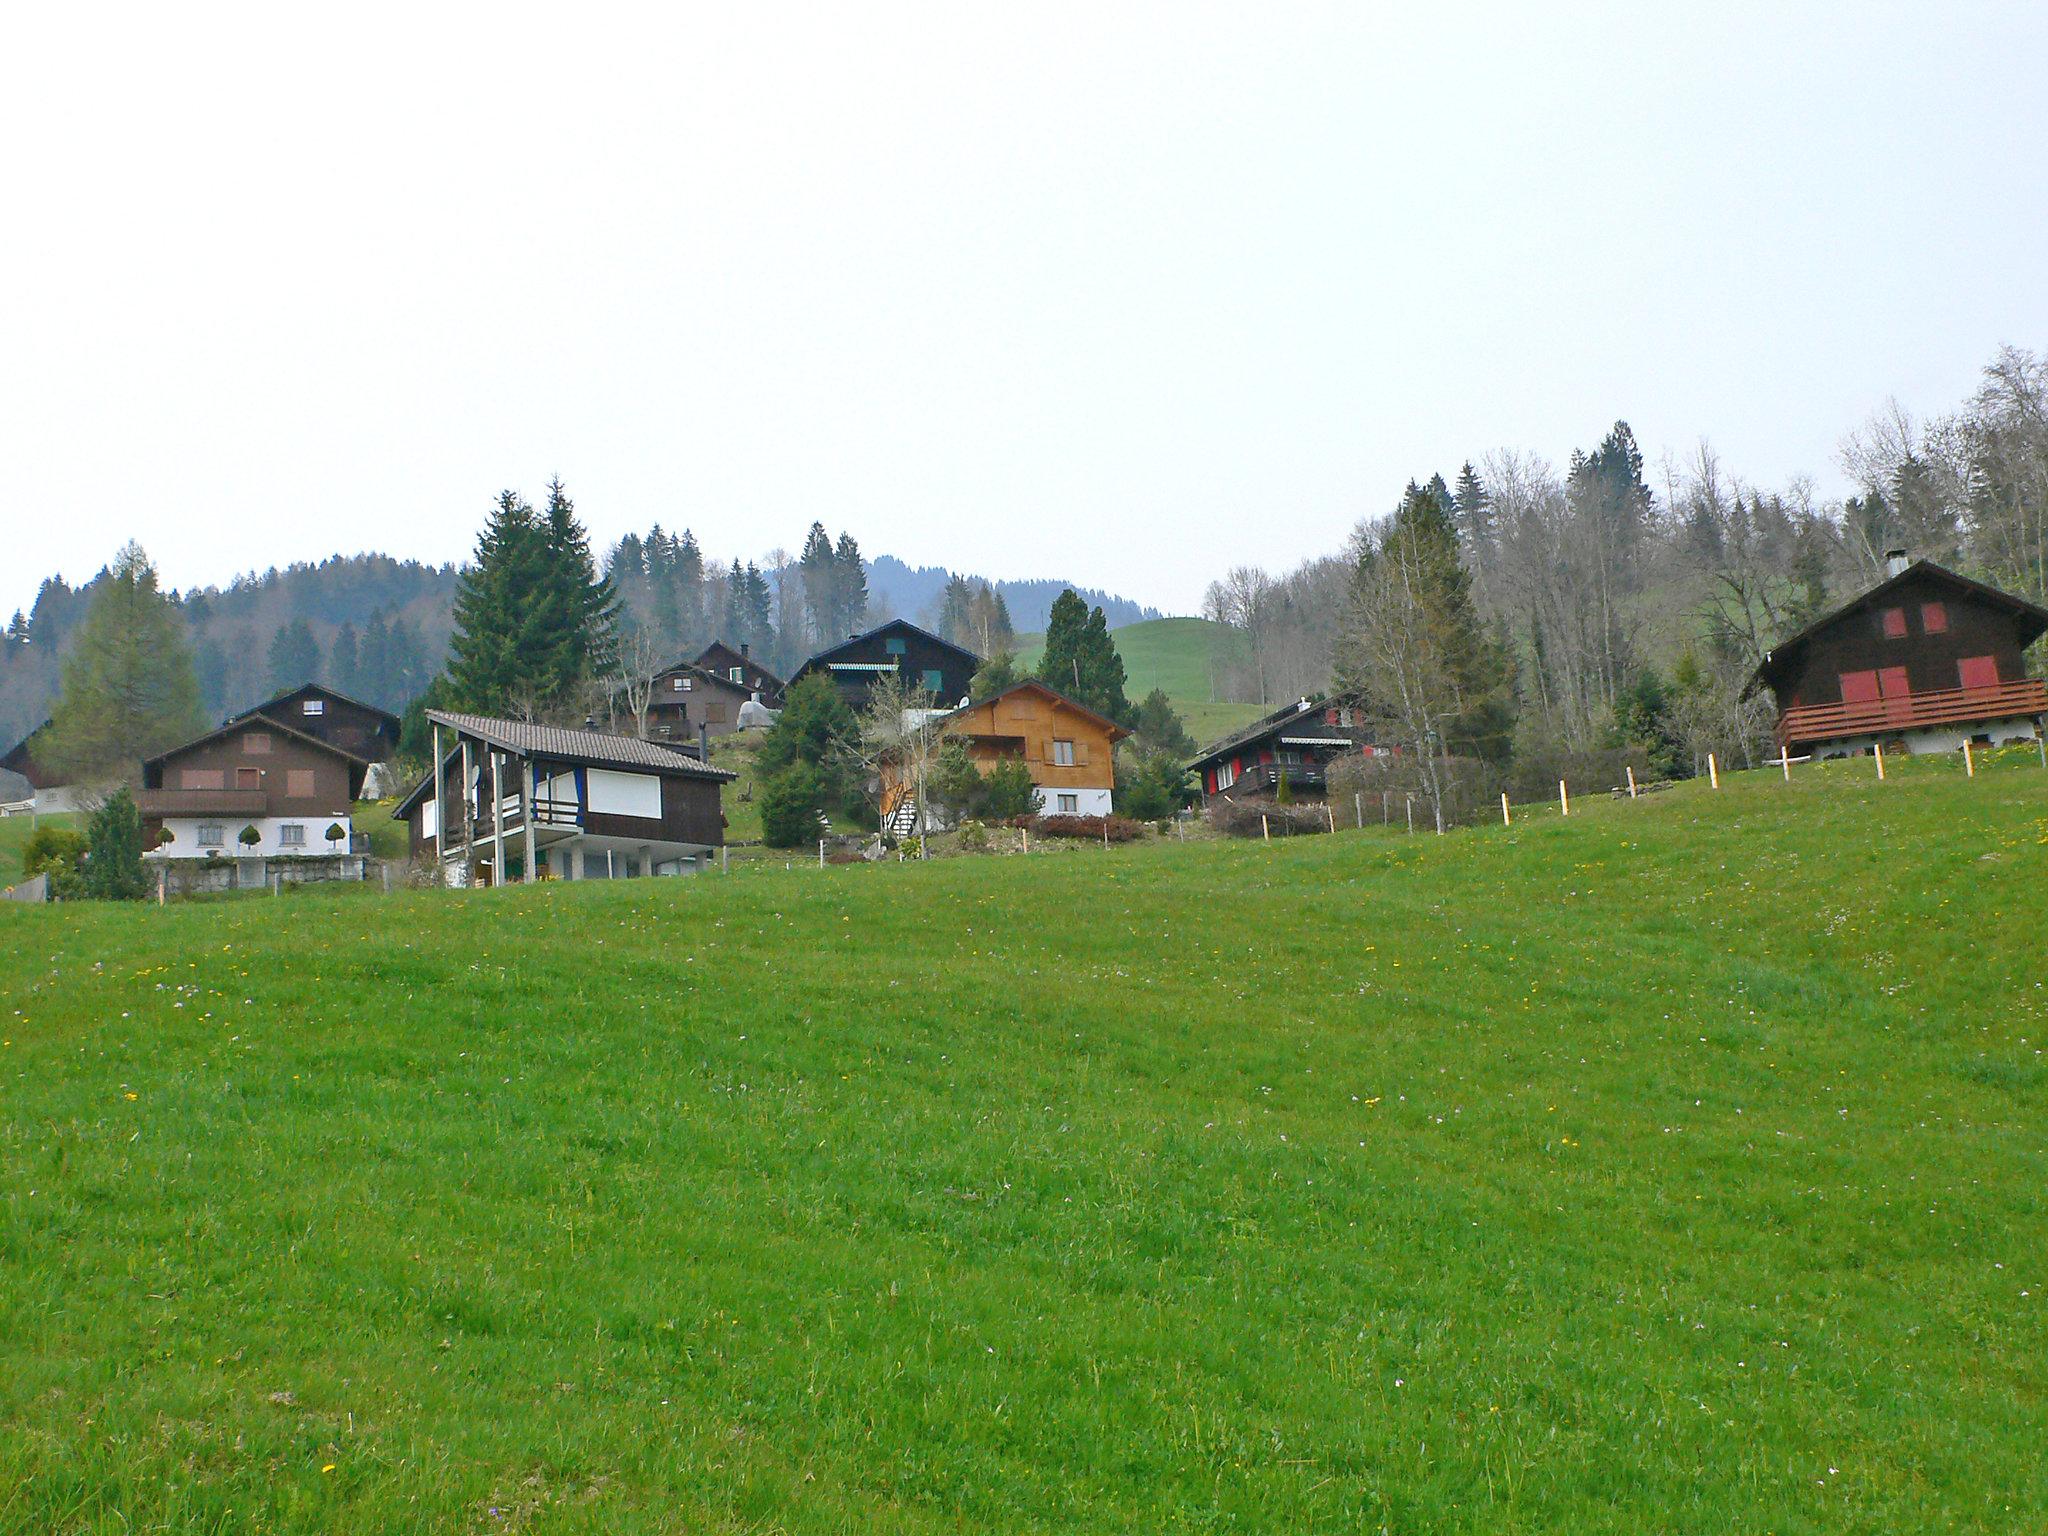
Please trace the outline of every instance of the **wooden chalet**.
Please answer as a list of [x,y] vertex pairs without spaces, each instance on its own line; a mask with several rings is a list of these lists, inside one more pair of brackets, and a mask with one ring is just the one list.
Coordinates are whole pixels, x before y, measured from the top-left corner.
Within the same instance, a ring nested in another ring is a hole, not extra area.
[[[940,716],[933,722],[943,738],[961,740],[977,768],[985,775],[1006,759],[1022,760],[1030,772],[1041,814],[1106,816],[1112,813],[1116,744],[1131,733],[1114,721],[1075,702],[1041,681],[1029,678],[995,694]],[[881,768],[881,806],[884,825],[900,834],[916,830],[918,822],[915,785],[908,781],[899,762],[885,758]]]
[[47,719],[0,757],[0,769],[21,776],[33,790],[57,787],[62,781],[54,769],[37,757],[38,742],[45,739],[50,723]]
[[727,736],[749,724],[740,717],[750,704],[762,704],[757,692],[694,663],[678,663],[654,677],[647,710],[647,736],[653,740],[693,746],[702,738]]
[[1372,743],[1361,719],[1349,703],[1333,698],[1304,699],[1269,714],[1238,733],[1209,747],[1189,765],[1199,777],[1206,803],[1221,799],[1273,799],[1284,777],[1291,796],[1311,801],[1327,797],[1327,765],[1337,757],[1356,754],[1377,755],[1387,750]]
[[693,873],[703,869],[725,840],[720,788],[737,775],[708,765],[680,747],[630,737],[429,709],[436,771],[427,774],[392,814],[408,824],[414,856],[433,859],[449,885],[490,884],[508,880],[615,878]]
[[715,641],[694,659],[695,666],[722,679],[750,696],[755,696],[771,710],[780,710],[786,683],[751,656],[749,643],[743,642],[736,649],[722,641]]
[[369,763],[389,763],[397,753],[403,723],[397,715],[351,698],[323,684],[310,681],[277,697],[243,711],[231,718],[238,722],[260,716],[337,747]]
[[922,690],[944,705],[964,704],[968,700],[971,682],[983,659],[973,653],[899,617],[820,652],[807,659],[790,681],[794,682],[817,671],[831,677],[852,709],[864,709],[875,681],[885,674],[899,674],[909,686]]
[[[146,857],[175,869],[190,883],[224,886],[267,883],[273,876],[288,881],[362,878],[367,839],[352,827],[351,808],[361,791],[370,762],[330,743],[258,714],[234,721],[143,762],[138,808],[142,816]],[[194,865],[212,866],[219,875],[195,873]]]
[[1892,551],[1887,579],[1766,652],[1750,686],[1770,688],[1777,705],[1776,741],[1785,754],[1837,757],[1863,753],[1880,744],[1889,752],[1957,751],[1966,740],[1982,746],[2040,737],[2048,710],[2048,682],[2027,676],[2022,652],[2048,629],[2048,610],[1924,560],[1908,564],[1903,551]]

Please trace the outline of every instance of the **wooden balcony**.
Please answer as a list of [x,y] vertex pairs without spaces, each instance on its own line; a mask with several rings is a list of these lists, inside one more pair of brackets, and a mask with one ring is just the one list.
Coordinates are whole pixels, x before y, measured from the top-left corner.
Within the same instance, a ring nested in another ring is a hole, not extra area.
[[1780,747],[1865,736],[1878,737],[1912,731],[2048,714],[2048,681],[2026,679],[1990,687],[1949,689],[1850,703],[1794,707],[1781,713],[1775,734]]
[[1279,782],[1284,773],[1291,795],[1306,791],[1320,797],[1327,787],[1327,764],[1304,763],[1278,763],[1250,765],[1243,769],[1229,787],[1219,793],[1247,797],[1277,793]]

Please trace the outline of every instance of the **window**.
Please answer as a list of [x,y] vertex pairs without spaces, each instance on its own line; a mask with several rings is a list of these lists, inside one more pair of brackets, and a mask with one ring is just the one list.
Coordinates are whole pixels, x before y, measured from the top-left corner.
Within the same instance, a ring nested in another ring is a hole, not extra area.
[[671,679],[671,690],[677,692],[690,692],[692,685],[692,678],[679,676]]
[[225,788],[225,769],[186,768],[181,770],[180,785],[184,790],[220,790]]
[[197,846],[204,848],[220,848],[224,842],[224,830],[221,824],[203,823],[198,826],[196,833]]
[[1215,785],[1217,792],[1222,792],[1233,785],[1240,771],[1240,765],[1235,759],[1228,763],[1218,765],[1214,771]]
[[1966,689],[1979,688],[1993,688],[1999,686],[1999,679],[1996,659],[1990,656],[1962,658],[1958,664],[1961,686]]
[[306,829],[304,824],[286,823],[279,826],[279,846],[285,848],[304,847],[306,840]]
[[311,798],[316,792],[314,771],[310,769],[289,769],[287,773],[287,795],[293,798]]
[[1947,632],[1948,622],[1944,602],[1935,601],[1921,604],[1922,629],[1924,633],[1932,635]]
[[324,715],[324,701],[317,699],[309,699],[302,702],[302,715],[312,717]]
[[1071,793],[1062,793],[1057,795],[1057,809],[1059,814],[1070,815],[1078,813],[1078,795]]
[[1842,703],[1874,702],[1879,698],[1877,675],[1874,670],[1840,674]]
[[238,767],[235,771],[235,786],[238,790],[247,789],[262,789],[262,770],[251,767]]
[[744,671],[742,667],[735,666],[728,669],[728,679],[734,683],[742,683],[744,676]]
[[890,637],[885,639],[885,654],[899,657],[906,654],[906,641],[900,637]]
[[1903,638],[1907,633],[1906,615],[1903,608],[1888,608],[1881,612],[1881,628],[1883,636],[1888,639]]
[[243,739],[244,750],[251,755],[264,755],[270,752],[272,739],[266,732],[251,732],[246,734]]
[[1055,739],[1051,743],[1051,761],[1053,765],[1071,767],[1075,763],[1074,743],[1070,740]]
[[944,692],[944,681],[941,671],[937,669],[926,669],[922,675],[922,685],[926,692],[937,694]]

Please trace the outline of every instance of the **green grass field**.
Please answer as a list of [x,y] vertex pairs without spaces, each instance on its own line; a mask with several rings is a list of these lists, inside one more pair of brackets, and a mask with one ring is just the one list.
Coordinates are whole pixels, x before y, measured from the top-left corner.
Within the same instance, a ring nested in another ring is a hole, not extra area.
[[[1163,690],[1184,718],[1191,734],[1203,744],[1224,736],[1255,720],[1261,712],[1255,705],[1212,702],[1211,658],[1224,627],[1202,618],[1175,617],[1141,622],[1113,630],[1113,638],[1126,667],[1128,696],[1135,702],[1156,686]],[[1019,657],[1020,667],[1035,667],[1044,647],[1042,635],[1026,636]]]
[[451,893],[310,890],[279,900],[0,912],[0,1532],[1078,1532],[2011,1532],[2048,1528],[2048,921],[2048,771],[2010,753],[1969,783],[1945,761],[1760,774],[1438,838],[1385,833],[1109,852]]

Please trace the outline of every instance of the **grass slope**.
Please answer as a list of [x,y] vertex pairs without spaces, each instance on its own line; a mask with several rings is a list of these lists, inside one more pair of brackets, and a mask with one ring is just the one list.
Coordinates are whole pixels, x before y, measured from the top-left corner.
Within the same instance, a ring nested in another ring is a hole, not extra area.
[[0,1531],[418,1531],[2014,1531],[2048,1524],[2048,1083],[2040,894],[2048,874],[2048,772],[2014,757],[1969,783],[1947,763],[1762,775],[1437,839],[1384,833],[1099,854],[456,893],[333,892],[183,907],[0,909]]
[[69,813],[56,813],[34,818],[25,814],[0,818],[0,888],[14,883],[20,879],[22,852],[34,829],[33,824],[67,826],[83,831],[85,818]]
[[[1202,618],[1176,617],[1141,622],[1116,629],[1112,635],[1127,669],[1127,695],[1135,702],[1156,686],[1162,689],[1180,712],[1197,740],[1205,743],[1231,733],[1260,715],[1255,705],[1212,702],[1212,657],[1225,628]],[[1043,636],[1032,636],[1018,659],[1026,669],[1036,666],[1043,649]]]

